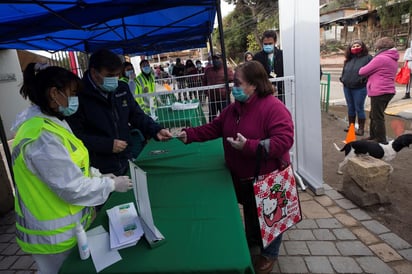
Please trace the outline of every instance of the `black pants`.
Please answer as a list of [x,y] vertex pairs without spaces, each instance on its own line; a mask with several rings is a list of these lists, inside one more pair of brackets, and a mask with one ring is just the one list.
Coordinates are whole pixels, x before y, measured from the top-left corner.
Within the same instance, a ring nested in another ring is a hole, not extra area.
[[387,143],[386,136],[386,132],[384,112],[390,101],[393,98],[394,94],[383,94],[385,95],[375,96],[371,97],[371,109],[369,117],[370,119],[370,139],[376,140],[378,142],[383,143]]

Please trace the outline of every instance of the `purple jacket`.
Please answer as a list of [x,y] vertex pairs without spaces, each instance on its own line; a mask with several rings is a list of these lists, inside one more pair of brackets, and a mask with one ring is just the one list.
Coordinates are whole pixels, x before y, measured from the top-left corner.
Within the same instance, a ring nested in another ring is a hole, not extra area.
[[[269,154],[267,161],[262,161],[261,166],[260,174],[266,174],[279,168],[280,163],[279,157],[288,162],[290,162],[289,153],[294,141],[294,128],[292,119],[289,112],[282,102],[273,96],[267,96],[263,98],[253,95],[247,102],[243,103],[236,101],[223,110],[221,114],[210,123],[199,127],[185,129],[187,136],[187,143],[194,142],[201,142],[222,137],[226,164],[234,177],[235,182],[240,178],[246,178],[254,176],[256,164],[256,150],[260,141],[264,139],[270,139]],[[242,151],[234,149],[226,139],[228,137],[237,137],[237,133],[241,133],[247,140],[247,141]]]
[[395,94],[395,78],[398,68],[398,62],[399,56],[398,51],[394,48],[386,50],[379,53],[366,65],[359,69],[359,75],[368,77],[367,88],[367,92],[369,97],[379,96],[385,94]]

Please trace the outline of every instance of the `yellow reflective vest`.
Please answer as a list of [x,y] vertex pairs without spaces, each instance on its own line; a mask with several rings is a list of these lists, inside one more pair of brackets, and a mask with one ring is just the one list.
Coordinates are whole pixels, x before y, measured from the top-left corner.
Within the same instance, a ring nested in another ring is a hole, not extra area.
[[73,205],[66,202],[53,192],[50,188],[28,169],[25,163],[24,155],[25,147],[39,138],[43,131],[51,132],[57,136],[67,150],[72,160],[83,172],[84,176],[89,176],[89,157],[88,152],[82,141],[77,138],[73,134],[63,127],[46,118],[38,117],[32,117],[23,123],[19,128],[15,137],[12,151],[13,169],[16,185],[15,207],[16,213],[16,240],[22,250],[28,253],[39,254],[54,254],[63,252],[70,249],[76,245],[75,226],[77,221],[81,222],[86,229],[89,226],[91,221],[92,209],[88,207]]
[[[136,84],[135,95],[137,95],[145,93],[151,93],[155,92],[155,78],[152,72],[149,76],[147,76],[142,73],[140,73],[136,78]],[[146,114],[150,114],[150,104],[149,97],[136,97],[137,102],[141,108]]]

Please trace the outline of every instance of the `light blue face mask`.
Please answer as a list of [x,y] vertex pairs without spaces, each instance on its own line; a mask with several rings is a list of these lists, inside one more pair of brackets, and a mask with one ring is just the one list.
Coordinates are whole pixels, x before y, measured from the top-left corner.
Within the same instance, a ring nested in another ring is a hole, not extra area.
[[129,70],[125,71],[125,73],[126,77],[130,77],[133,73],[135,71],[131,70]]
[[151,72],[151,67],[149,66],[144,66],[143,65],[142,70],[145,74],[150,74]]
[[273,53],[274,49],[274,45],[272,44],[268,45],[263,45],[263,48],[264,52],[270,54],[268,53]]
[[250,95],[245,94],[243,88],[235,86],[233,86],[232,89],[232,94],[237,101],[242,102],[246,102],[248,100],[249,96]]
[[103,84],[99,87],[104,91],[109,92],[113,92],[117,89],[118,85],[118,77],[104,77]]
[[59,105],[58,110],[63,116],[70,116],[75,113],[78,109],[79,105],[79,101],[77,96],[71,96],[67,97],[64,93],[62,93],[68,100],[68,106],[66,107]]

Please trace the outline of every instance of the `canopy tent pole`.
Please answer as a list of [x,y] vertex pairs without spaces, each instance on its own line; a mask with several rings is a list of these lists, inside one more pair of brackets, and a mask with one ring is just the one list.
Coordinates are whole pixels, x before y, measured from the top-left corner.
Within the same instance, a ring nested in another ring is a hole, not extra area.
[[218,23],[219,37],[220,44],[223,63],[224,72],[225,86],[227,95],[226,97],[227,103],[229,106],[230,102],[230,93],[228,79],[228,71],[226,57],[224,41],[224,36],[223,31],[222,20],[220,4],[220,0],[216,0],[216,6]]
[[1,143],[3,144],[3,148],[5,153],[8,166],[12,179],[14,185],[14,176],[12,166],[11,155],[10,150],[8,144],[8,142],[4,128],[3,122],[0,114],[0,135]]

